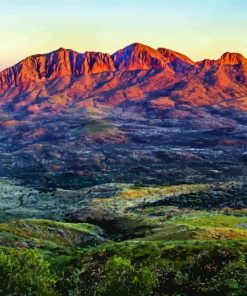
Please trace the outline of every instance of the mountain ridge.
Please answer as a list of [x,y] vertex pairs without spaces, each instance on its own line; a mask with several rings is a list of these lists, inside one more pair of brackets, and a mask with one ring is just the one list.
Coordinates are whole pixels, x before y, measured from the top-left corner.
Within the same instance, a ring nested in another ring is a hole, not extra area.
[[185,106],[189,107],[208,106],[217,106],[221,108],[231,108],[246,111],[247,107],[247,60],[242,54],[225,52],[219,59],[213,60],[206,59],[198,62],[193,61],[183,54],[164,48],[155,49],[140,43],[134,43],[124,48],[119,50],[112,54],[97,52],[91,52],[79,53],[70,49],[60,48],[47,54],[39,54],[28,57],[15,65],[0,72],[0,112],[13,112],[24,115],[41,113],[65,111],[69,108],[77,108],[104,110],[109,107],[113,112],[116,108],[123,110],[132,110],[144,112],[153,112],[179,108]]
[[76,76],[84,74],[92,74],[115,71],[124,71],[145,70],[160,69],[167,70],[167,73],[171,75],[177,72],[184,72],[190,70],[203,64],[207,68],[214,65],[236,65],[240,64],[247,68],[247,60],[241,53],[233,53],[227,52],[222,54],[220,58],[216,60],[205,59],[201,61],[195,62],[185,55],[176,51],[165,48],[161,48],[155,49],[149,46],[139,43],[133,43],[119,50],[112,54],[92,51],[88,51],[80,53],[71,49],[60,48],[51,52],[43,54],[37,54],[29,56],[12,66],[0,71],[0,83],[1,87],[5,86],[10,87],[33,81],[42,81],[51,79],[55,77],[68,76]]

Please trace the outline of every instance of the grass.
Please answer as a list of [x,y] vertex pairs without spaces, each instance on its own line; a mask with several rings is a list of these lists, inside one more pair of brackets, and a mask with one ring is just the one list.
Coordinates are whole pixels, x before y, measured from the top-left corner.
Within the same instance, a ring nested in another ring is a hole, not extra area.
[[183,259],[183,254],[193,254],[200,251],[204,250],[208,250],[212,249],[217,248],[232,250],[245,253],[247,252],[247,240],[216,240],[212,241],[204,240],[191,240],[165,241],[161,240],[153,241],[141,241],[137,240],[135,241],[128,241],[116,243],[107,243],[99,246],[94,249],[85,252],[85,255],[94,255],[96,258],[99,254],[104,259],[103,252],[105,255],[105,257],[116,255],[132,259],[139,258],[149,257],[154,258],[164,257],[164,256],[172,258],[174,256],[181,256],[181,259]]
[[196,235],[197,237],[197,232],[196,228],[185,225],[180,225],[173,223],[172,223],[166,222],[168,223],[164,223],[158,228],[154,229],[153,233],[151,233],[140,240],[151,241],[157,241],[162,240],[166,241],[183,240],[190,240],[195,239]]
[[26,220],[19,220],[22,221],[27,222],[33,224],[41,225],[58,228],[62,228],[69,229],[77,231],[82,232],[97,234],[102,234],[102,228],[101,230],[98,226],[87,223],[73,223],[59,222],[50,220],[42,219],[28,219]]
[[210,240],[219,239],[247,239],[247,217],[240,217],[228,215],[225,215],[221,213],[215,212],[192,211],[192,213],[182,214],[173,216],[170,220],[178,225],[182,225],[187,226],[194,227],[196,231],[194,238],[199,239],[212,239]]
[[152,216],[158,216],[158,217],[163,215],[167,213],[174,212],[172,213],[176,212],[180,213],[180,211],[178,207],[172,206],[161,206],[157,207],[153,206],[154,207],[149,207],[142,209],[142,213],[143,215]]
[[26,245],[30,245],[38,247],[45,246],[43,247],[60,246],[69,246],[86,247],[92,245],[96,245],[105,241],[102,236],[102,230],[98,227],[93,225],[87,224],[78,224],[58,222],[46,220],[34,219],[30,219],[28,220],[18,220],[0,224],[0,241],[1,241],[8,245],[15,245],[21,242]]
[[213,212],[203,212],[199,211],[194,213],[177,216],[171,219],[173,221],[179,224],[185,224],[198,227],[222,227],[229,228],[246,229],[247,227],[247,217],[239,217],[227,215],[220,214]]

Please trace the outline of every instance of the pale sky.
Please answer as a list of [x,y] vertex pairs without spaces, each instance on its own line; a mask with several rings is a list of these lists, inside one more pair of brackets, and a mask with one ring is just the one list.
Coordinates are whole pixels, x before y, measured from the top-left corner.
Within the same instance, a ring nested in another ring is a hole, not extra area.
[[111,53],[134,42],[140,42],[153,47],[166,47],[183,53],[195,60],[200,60],[206,58],[217,58],[225,51],[240,52],[247,56],[247,0],[241,0],[143,0],[4,0],[0,0],[0,69],[5,68],[32,54],[49,52],[60,47],[70,48],[80,52],[89,51],[99,51]]

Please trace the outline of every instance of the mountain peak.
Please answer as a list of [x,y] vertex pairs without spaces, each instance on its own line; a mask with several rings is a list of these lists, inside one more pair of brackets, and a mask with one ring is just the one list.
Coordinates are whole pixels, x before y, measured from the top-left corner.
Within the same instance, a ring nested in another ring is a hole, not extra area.
[[228,52],[226,52],[221,55],[221,57],[217,60],[220,64],[225,65],[236,65],[238,64],[247,65],[247,60],[242,54],[233,52],[234,53]]
[[125,47],[126,48],[133,48],[135,50],[142,51],[140,50],[145,50],[149,51],[150,50],[154,50],[153,48],[149,46],[142,43],[136,42],[134,43],[133,43]]
[[133,43],[122,49],[113,54],[112,57],[117,69],[120,70],[136,70],[140,69],[142,70],[157,69],[161,69],[166,67],[166,60],[161,53],[149,46],[139,43]]

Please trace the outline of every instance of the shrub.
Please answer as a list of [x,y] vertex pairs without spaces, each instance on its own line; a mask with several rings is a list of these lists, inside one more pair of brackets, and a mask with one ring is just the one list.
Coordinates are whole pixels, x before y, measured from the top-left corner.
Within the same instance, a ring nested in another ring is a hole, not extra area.
[[116,296],[123,296],[130,295],[141,296],[150,295],[150,294],[155,286],[157,281],[155,273],[151,271],[146,267],[141,267],[137,268],[136,266],[132,265],[130,261],[126,259],[119,257],[115,256],[108,260],[105,267],[105,276],[101,284],[98,289],[98,294],[104,296],[109,296],[107,295]]
[[33,296],[46,296],[55,295],[53,287],[55,283],[55,277],[51,273],[49,269],[49,264],[44,260],[42,255],[38,251],[32,250],[25,251],[15,250],[10,250],[6,251],[0,250],[0,295],[6,295],[4,296],[13,295],[24,296],[28,295]]

